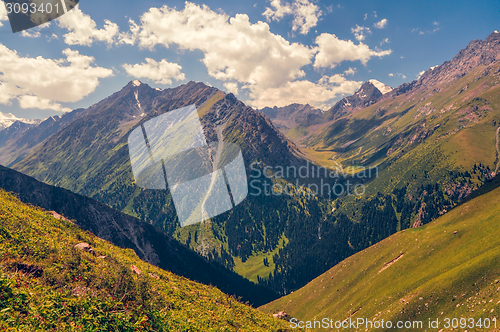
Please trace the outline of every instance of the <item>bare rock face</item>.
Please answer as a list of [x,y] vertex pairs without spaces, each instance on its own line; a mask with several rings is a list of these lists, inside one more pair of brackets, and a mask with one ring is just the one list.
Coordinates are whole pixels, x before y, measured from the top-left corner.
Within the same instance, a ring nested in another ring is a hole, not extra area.
[[55,211],[50,211],[55,219],[61,220],[70,221],[70,220],[59,214]]

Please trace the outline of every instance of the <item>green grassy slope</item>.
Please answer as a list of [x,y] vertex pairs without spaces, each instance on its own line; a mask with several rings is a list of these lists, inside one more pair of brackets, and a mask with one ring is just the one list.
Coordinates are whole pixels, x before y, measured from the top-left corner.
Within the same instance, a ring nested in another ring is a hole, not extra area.
[[[0,330],[17,331],[215,331],[285,331],[286,323],[249,307],[224,294],[216,288],[196,283],[141,261],[131,249],[120,249],[88,232],[82,231],[71,222],[57,219],[49,212],[23,203],[0,189]],[[75,245],[81,242],[91,243],[97,255],[75,249]],[[132,271],[132,265],[140,270],[140,274]]]
[[498,200],[500,188],[496,188],[457,207],[448,213],[425,226],[400,232],[346,259],[302,288],[261,308],[265,313],[283,310],[292,316],[305,321],[327,317],[334,320],[365,318],[373,320],[421,320],[427,322],[429,318],[443,320],[447,317],[483,318],[498,318],[500,297],[500,205]]

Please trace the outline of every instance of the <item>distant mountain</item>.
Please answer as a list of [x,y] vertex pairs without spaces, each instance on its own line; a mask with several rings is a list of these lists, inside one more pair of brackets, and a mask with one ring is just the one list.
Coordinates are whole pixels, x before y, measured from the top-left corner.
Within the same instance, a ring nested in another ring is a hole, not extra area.
[[0,132],[0,165],[9,166],[21,160],[27,155],[40,143],[76,119],[84,115],[85,109],[77,109],[73,111],[66,113],[61,116],[53,116],[43,120],[38,120],[33,123],[26,123],[18,121]]
[[274,108],[266,107],[258,111],[268,116],[276,127],[285,134],[291,129],[298,126],[307,126],[322,123],[324,119],[322,111],[307,104],[306,105],[300,104],[293,104],[283,107],[272,107]]
[[[37,127],[36,126],[36,124],[30,124],[19,121],[16,121],[8,127],[2,130],[0,130],[0,148],[6,145],[8,141],[17,139],[24,133],[31,128]],[[3,153],[2,156],[4,155]]]
[[[296,147],[277,131],[268,119],[246,106],[231,94],[227,95],[217,89],[198,83],[191,82],[176,88],[159,91],[145,84],[131,82],[123,89],[82,112],[80,117],[61,129],[38,146],[32,155],[16,164],[15,168],[51,184],[63,186],[68,189],[93,197],[103,198],[108,204],[120,208],[127,206],[128,200],[134,197],[136,188],[133,182],[127,144],[128,134],[138,125],[166,112],[188,105],[197,104],[205,133],[209,141],[224,140],[239,144],[242,148],[247,167],[254,161],[260,161],[270,165],[287,165],[297,159],[293,153]],[[103,187],[112,192],[116,189],[117,196],[104,198],[102,194]],[[110,181],[121,188],[109,187]]]
[[0,188],[8,192],[12,192],[24,203],[34,205],[46,210],[55,212],[74,221],[81,229],[89,231],[101,238],[123,248],[133,249],[138,257],[151,264],[198,282],[214,285],[226,293],[238,296],[254,305],[260,305],[276,298],[277,294],[269,289],[258,286],[220,265],[208,261],[156,228],[135,218],[112,209],[104,204],[87,197],[76,194],[64,189],[48,185],[13,170],[0,166]]
[[376,80],[372,79],[363,84],[353,95],[346,97],[335,103],[335,105],[325,112],[309,105],[297,104],[293,104],[283,107],[266,107],[258,111],[269,117],[274,125],[292,141],[300,144],[300,141],[316,131],[324,124],[343,116],[355,110],[366,107],[381,100],[383,95],[387,94],[394,89]]
[[339,101],[324,114],[327,121],[334,120],[348,114],[351,110],[367,107],[381,100],[383,95],[393,90],[392,88],[376,80],[373,79],[366,82],[352,95],[344,98]]
[[[500,120],[497,113],[499,100],[496,96],[500,66],[500,33],[493,33],[483,41],[477,40],[472,42],[453,59],[428,70],[417,80],[400,86],[382,96],[379,91],[364,84],[354,96],[339,102],[327,113],[334,121],[320,128],[301,143],[310,148],[334,152],[336,160],[366,165],[391,166],[394,173],[396,165],[400,164],[402,156],[417,153],[420,159],[424,160],[429,151],[439,149],[446,155],[452,151],[459,155],[443,161],[468,170],[476,163],[489,166],[492,170],[496,169],[497,161],[495,144],[496,126]],[[489,144],[476,144],[486,139],[478,137],[477,130],[484,131]],[[470,154],[471,145],[484,152],[480,154]],[[443,167],[443,162],[432,164],[433,168]],[[354,105],[359,109],[353,113],[347,112]],[[430,144],[430,149],[420,151],[421,146]],[[432,166],[423,161],[422,168]],[[461,139],[462,135],[466,135],[468,143]],[[407,169],[402,165],[401,172],[406,173]]]
[[11,125],[17,121],[27,124],[35,124],[35,125],[39,124],[42,120],[38,119],[28,119],[18,118],[12,114],[10,113],[4,113],[0,112],[0,131],[11,126]]
[[393,90],[393,88],[387,85],[374,79],[370,79],[368,82],[374,85],[383,95]]

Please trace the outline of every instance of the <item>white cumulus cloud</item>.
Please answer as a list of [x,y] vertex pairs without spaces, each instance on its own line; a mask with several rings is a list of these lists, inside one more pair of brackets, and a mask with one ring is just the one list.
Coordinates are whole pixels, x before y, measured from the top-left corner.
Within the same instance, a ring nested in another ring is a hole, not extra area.
[[274,20],[278,21],[282,19],[285,15],[289,14],[293,14],[293,10],[291,5],[287,3],[283,5],[281,1],[282,0],[271,0],[270,3],[272,8],[268,7],[266,7],[266,11],[262,14],[269,20]]
[[233,93],[234,95],[238,95],[239,91],[238,84],[235,82],[227,82],[223,84],[226,89],[229,93]]
[[0,4],[0,27],[3,26],[2,20],[3,21],[7,21],[8,19],[7,11],[4,5],[5,4]]
[[346,94],[352,94],[360,87],[363,82],[351,81],[347,80],[343,75],[336,74],[332,76],[323,76],[317,83],[306,80],[300,80],[289,82],[283,86],[278,88],[262,89],[257,87],[251,91],[250,95],[252,99],[249,103],[254,107],[258,108],[262,108],[266,106],[276,106],[280,107],[288,105],[292,103],[308,103],[316,107],[322,108],[329,107],[335,98],[339,97]]
[[173,80],[185,80],[185,75],[181,71],[182,67],[178,64],[169,62],[164,59],[158,62],[151,58],[147,58],[145,63],[130,65],[132,64],[124,64],[123,67],[126,70],[127,74],[136,78],[145,78],[153,81],[159,84],[171,84]]
[[88,15],[82,12],[77,5],[75,8],[59,18],[58,23],[59,27],[67,29],[69,32],[64,35],[64,40],[66,44],[71,45],[91,46],[94,41],[101,41],[111,45],[117,41],[120,34],[118,25],[108,20],[103,21],[105,22],[103,29],[98,29],[95,21]]
[[52,110],[60,112],[67,112],[72,109],[63,107],[59,104],[47,99],[36,96],[29,95],[25,95],[18,98],[19,106],[24,109],[35,109]]
[[342,40],[333,34],[323,33],[315,39],[318,46],[319,51],[316,56],[314,64],[314,67],[318,68],[323,67],[328,67],[332,68],[344,61],[361,61],[362,64],[366,65],[367,61],[373,57],[382,57],[391,54],[392,50],[373,50],[361,42],[357,45],[350,40]]
[[251,23],[247,15],[241,14],[231,17],[223,13],[216,13],[206,6],[200,6],[186,1],[184,9],[179,11],[166,5],[161,8],[152,8],[141,17],[141,26],[137,36],[140,47],[152,48],[159,44],[168,47],[175,44],[181,49],[192,50],[201,50],[204,55],[202,61],[208,69],[209,75],[222,81],[236,81],[253,85],[258,84],[263,88],[278,87],[288,82],[305,76],[305,72],[300,68],[311,63],[311,59],[316,50],[298,43],[290,43],[282,37],[270,32],[268,24],[264,22]]
[[120,33],[118,44],[124,44],[133,45],[136,43],[140,29],[140,26],[133,21],[135,20],[129,19],[129,31],[124,33]]
[[270,0],[271,7],[267,7],[265,12],[262,14],[269,20],[274,20],[279,21],[286,15],[293,15],[294,19],[292,25],[292,30],[295,31],[300,30],[300,34],[307,34],[310,30],[312,28],[316,26],[322,13],[318,6],[308,0],[294,0],[293,3],[286,3],[282,4],[281,0]]
[[354,75],[356,72],[356,68],[353,68],[349,67],[348,69],[344,71],[344,74],[347,75]]
[[387,24],[388,20],[384,18],[385,19],[380,20],[380,21],[375,23],[374,26],[375,28],[379,29],[383,29]]
[[355,38],[359,41],[363,41],[365,38],[366,34],[372,33],[368,27],[365,27],[356,25],[356,28],[351,28],[351,32],[355,35]]
[[78,51],[74,51],[68,48],[63,51],[65,58],[57,59],[46,59],[40,56],[34,58],[21,56],[15,50],[11,50],[0,43],[0,104],[8,104],[17,99],[23,108],[30,108],[49,109],[61,111],[67,111],[56,102],[77,102],[95,90],[99,84],[99,79],[112,76],[112,70],[92,65],[94,58],[89,56],[81,55]]
[[[243,92],[250,98],[246,102],[255,107],[286,105],[294,102],[309,103],[319,107],[343,94],[355,92],[361,83],[348,80],[343,75],[351,75],[355,69],[348,70],[342,75],[327,76],[315,82],[304,79],[304,67],[314,63],[314,67],[333,67],[344,61],[361,61],[364,65],[372,56],[383,57],[392,51],[373,50],[363,43],[356,45],[351,41],[339,40],[335,35],[323,34],[316,39],[317,46],[310,46],[299,43],[291,43],[281,36],[271,32],[268,24],[264,22],[251,23],[247,15],[241,14],[230,16],[220,11],[213,11],[207,6],[186,2],[183,9],[177,9],[165,5],[160,8],[151,8],[141,16],[140,22],[129,21],[130,29],[124,33],[119,33],[117,44],[129,44],[152,50],[157,46],[170,47],[175,46],[182,51],[202,51],[202,61],[211,77],[221,81],[226,91],[236,94]],[[285,16],[295,13],[293,5],[283,3],[277,0],[272,0],[273,10],[272,19],[280,19]],[[138,77],[138,72],[146,70],[150,79],[160,79],[159,76],[152,76],[156,63],[151,64],[147,62],[139,65],[124,65],[129,74]],[[294,3],[305,5],[306,1],[295,1]],[[130,72],[136,69],[135,75]]]

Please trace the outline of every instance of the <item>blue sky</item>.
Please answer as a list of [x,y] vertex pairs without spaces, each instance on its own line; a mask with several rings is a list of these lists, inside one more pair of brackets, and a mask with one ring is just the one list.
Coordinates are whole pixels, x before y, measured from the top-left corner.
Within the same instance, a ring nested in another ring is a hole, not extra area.
[[193,80],[204,82],[227,92],[234,92],[239,99],[256,108],[275,105],[282,106],[295,102],[306,103],[325,109],[346,94],[352,94],[364,80],[375,79],[393,87],[416,79],[421,72],[452,58],[472,40],[485,38],[495,30],[500,30],[500,5],[498,1],[473,2],[469,1],[317,1],[311,0],[217,1],[191,2],[177,1],[81,0],[78,8],[41,28],[13,34],[4,12],[0,12],[0,81],[0,112],[11,113],[19,117],[42,118],[80,107],[88,107],[118,90],[135,78],[154,87],[165,89]]

